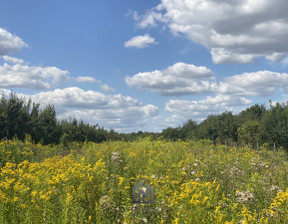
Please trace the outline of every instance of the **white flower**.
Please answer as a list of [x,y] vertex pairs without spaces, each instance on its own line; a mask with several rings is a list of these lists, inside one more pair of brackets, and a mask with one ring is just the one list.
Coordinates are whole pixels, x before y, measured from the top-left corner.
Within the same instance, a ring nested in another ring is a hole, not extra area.
[[253,201],[254,197],[254,194],[251,192],[247,191],[245,192],[237,191],[236,194],[237,199],[236,200],[240,203],[244,203],[248,202]]

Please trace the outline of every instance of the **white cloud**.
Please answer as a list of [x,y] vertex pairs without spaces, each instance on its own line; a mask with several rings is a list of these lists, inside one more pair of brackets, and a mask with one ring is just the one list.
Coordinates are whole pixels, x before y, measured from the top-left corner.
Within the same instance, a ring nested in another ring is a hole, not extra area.
[[208,96],[203,100],[196,100],[192,101],[186,100],[170,100],[166,103],[165,110],[173,114],[171,118],[173,118],[174,124],[180,124],[184,122],[188,119],[191,119],[200,121],[207,117],[210,114],[217,114],[221,113],[225,111],[233,111],[237,107],[243,107],[248,105],[252,103],[252,101],[243,97],[235,96],[223,95],[219,94],[214,97]]
[[157,44],[157,43],[154,38],[146,34],[147,35],[139,36],[141,35],[137,36],[136,36],[129,40],[124,43],[124,46],[127,48],[133,47],[140,48],[144,48],[148,47],[152,44]]
[[145,124],[158,114],[158,107],[150,104],[144,105],[131,97],[118,94],[114,95],[107,95],[94,91],[86,91],[76,87],[69,87],[71,88],[59,89],[51,91],[43,92],[33,95],[21,95],[27,98],[31,98],[33,102],[39,102],[41,105],[50,103],[54,105],[56,110],[58,113],[60,118],[74,117],[78,119],[82,119],[91,124],[98,124],[107,128],[112,128],[118,131],[123,131],[127,132],[142,129]]
[[13,64],[24,64],[24,60],[22,59],[17,58],[8,56],[6,55],[3,56],[4,61],[9,62]]
[[201,44],[210,49],[214,63],[222,63],[226,62],[237,63],[245,63],[252,62],[256,57],[263,56],[268,60],[274,61],[278,61],[284,57],[288,52],[287,38],[288,28],[288,19],[287,15],[288,1],[284,0],[258,0],[233,1],[221,0],[196,0],[190,1],[168,0],[161,0],[160,4],[143,15],[134,14],[134,18],[137,22],[137,26],[144,28],[147,27],[155,27],[157,23],[161,23],[168,27],[174,35],[183,35],[193,42]]
[[115,89],[106,84],[103,84],[100,80],[96,80],[96,79],[90,76],[80,76],[74,79],[78,82],[85,83],[94,83],[98,84],[101,90],[107,93],[112,93],[116,90]]
[[21,38],[8,32],[8,31],[0,27],[0,56],[6,55],[10,53],[17,52],[22,48],[28,46]]
[[[215,64],[226,63],[230,63],[241,64],[253,62],[256,56],[252,54],[241,54],[235,53],[232,51],[228,51],[224,48],[212,48],[210,52],[212,56],[212,59]],[[273,58],[271,57],[270,57],[271,59]],[[268,60],[268,57],[267,58]]]
[[100,83],[100,81],[93,78],[94,77],[86,76],[80,76],[76,78],[76,81],[83,83]]
[[[151,27],[155,27],[157,26],[157,22],[161,21],[162,22],[168,22],[166,17],[162,15],[163,14],[157,12],[153,10],[150,11],[150,12],[144,15],[138,15],[138,13],[136,12],[133,13],[133,17],[136,22],[137,20],[137,26],[141,28]],[[158,7],[154,8],[157,9],[157,8]]]
[[154,92],[158,92],[162,95],[169,96],[176,96],[198,94],[205,94],[213,92],[216,87],[216,82],[211,82],[214,78],[211,71],[204,66],[198,67],[191,64],[187,64],[179,62],[161,71],[157,70],[150,72],[139,73],[131,77],[126,77],[125,82],[130,86],[136,86],[140,88],[144,88]]
[[136,74],[132,77],[128,76],[125,80],[130,87],[135,86],[141,89],[146,89],[153,92],[157,92],[164,96],[176,96],[189,95],[218,93],[223,95],[246,96],[271,96],[278,90],[288,91],[288,73],[281,73],[269,71],[258,71],[249,73],[245,73],[238,75],[234,75],[227,77],[224,81],[216,82],[215,78],[211,70],[203,66],[199,67],[189,64],[179,62],[161,71],[157,70],[150,72],[144,72]]
[[55,67],[49,67],[33,66],[25,65],[23,60],[15,58],[4,56],[3,59],[8,62],[11,62],[12,64],[5,63],[2,65],[0,65],[0,87],[5,88],[19,88],[40,89],[49,89],[58,84],[64,80],[68,78],[69,72]]
[[115,89],[111,87],[106,84],[101,84],[100,86],[102,90],[108,93],[112,93],[116,90]]
[[288,73],[280,73],[269,71],[256,71],[258,72],[245,73],[238,75],[227,77],[225,82],[220,82],[219,88],[219,92],[223,94],[229,94],[245,96],[270,96],[274,94],[277,89],[281,89],[287,90],[288,82]]

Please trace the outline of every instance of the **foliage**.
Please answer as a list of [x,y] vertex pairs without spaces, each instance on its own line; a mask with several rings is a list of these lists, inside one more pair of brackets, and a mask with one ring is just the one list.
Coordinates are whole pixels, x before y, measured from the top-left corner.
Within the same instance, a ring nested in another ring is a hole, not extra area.
[[10,140],[16,137],[21,140],[24,140],[26,135],[30,135],[33,142],[46,145],[51,144],[61,144],[66,147],[71,143],[75,141],[79,142],[92,141],[97,143],[121,140],[126,141],[136,141],[139,139],[150,138],[154,140],[159,139],[164,139],[172,141],[182,140],[183,141],[191,140],[210,139],[215,144],[223,144],[231,146],[238,144],[244,145],[249,145],[255,148],[260,145],[267,143],[270,147],[275,144],[277,148],[283,147],[288,150],[288,103],[284,104],[270,104],[270,108],[266,109],[265,105],[254,105],[236,115],[226,111],[218,115],[211,114],[198,125],[196,121],[189,119],[181,126],[164,128],[161,133],[154,133],[141,131],[130,133],[118,133],[113,130],[108,131],[97,124],[93,125],[79,121],[75,118],[68,121],[67,119],[57,120],[54,105],[48,105],[40,110],[40,104],[31,103],[33,101],[19,98],[15,94],[11,93],[10,97],[6,98],[3,95],[0,101],[0,139],[6,138]]
[[288,137],[287,139],[288,133],[288,104],[282,104],[276,103],[276,105],[270,105],[270,110],[268,111],[267,112],[263,118],[262,123],[261,141],[264,143],[265,142],[269,143],[271,145],[275,142],[276,144],[288,149]]
[[13,92],[7,99],[3,94],[0,103],[0,139],[6,138],[11,140],[15,137],[23,141],[28,133],[34,142],[47,145],[50,144],[57,144],[64,141],[66,143],[76,141],[88,141],[101,142],[105,141],[109,138],[115,140],[120,138],[119,134],[112,131],[108,132],[103,128],[98,127],[98,125],[92,125],[86,124],[82,121],[78,121],[74,119],[70,121],[65,120],[57,121],[55,109],[53,105],[48,105],[42,109],[40,109],[40,104],[35,104],[29,99],[27,103],[26,100],[18,97]]
[[[184,142],[179,141],[171,142],[147,139],[130,142],[112,141],[99,144],[87,141],[83,144],[75,143],[69,143],[65,146],[43,146],[29,142],[29,136],[26,136],[26,142],[6,140],[0,143],[1,158],[4,159],[0,171],[0,223],[132,223],[266,223],[286,223],[288,219],[288,164],[286,151],[280,150],[275,152],[266,149],[268,145],[264,145],[257,151],[246,148],[230,148],[223,145],[213,145],[211,141],[207,140]],[[132,189],[141,179],[154,189],[155,199],[153,204],[134,204],[132,198]],[[68,148],[70,153],[61,155],[61,151]]]

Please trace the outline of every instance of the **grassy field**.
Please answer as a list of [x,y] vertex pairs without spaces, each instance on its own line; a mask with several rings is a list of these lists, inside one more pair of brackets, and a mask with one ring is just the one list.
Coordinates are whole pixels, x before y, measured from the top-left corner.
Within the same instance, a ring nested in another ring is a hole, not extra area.
[[[208,141],[186,142],[176,142],[154,141],[146,139],[135,142],[111,142],[103,144],[87,143],[82,144],[74,143],[68,147],[58,146],[45,146],[33,144],[28,141],[24,143],[17,140],[0,142],[0,223],[140,223],[262,223],[288,223],[288,166],[287,153],[282,150],[272,151],[263,146],[258,151],[247,148],[229,148],[222,145],[215,146]],[[143,187],[144,193],[146,184],[154,189],[154,202],[149,204],[132,202],[132,190],[141,179],[144,183]]]

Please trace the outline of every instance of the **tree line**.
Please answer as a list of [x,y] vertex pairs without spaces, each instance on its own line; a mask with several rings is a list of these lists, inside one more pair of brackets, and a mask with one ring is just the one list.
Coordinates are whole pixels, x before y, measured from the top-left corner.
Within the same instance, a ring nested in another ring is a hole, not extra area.
[[174,128],[169,127],[161,132],[162,136],[167,139],[174,140],[178,139],[185,140],[210,139],[217,144],[218,143],[231,145],[236,144],[249,145],[255,148],[265,143],[271,146],[275,145],[280,146],[288,150],[288,103],[280,103],[272,104],[271,101],[268,109],[263,105],[256,104],[235,115],[231,112],[224,112],[218,115],[210,115],[203,121],[199,124],[190,119],[181,126]]
[[227,144],[231,145],[236,143],[249,144],[254,147],[267,143],[271,145],[275,144],[288,149],[288,103],[282,103],[270,104],[269,109],[262,105],[256,104],[237,114],[230,112],[224,112],[218,115],[210,115],[199,124],[191,119],[187,120],[183,125],[175,128],[169,127],[163,130],[159,133],[143,132],[142,131],[130,133],[119,133],[113,130],[107,130],[97,124],[93,125],[74,119],[65,119],[57,120],[54,106],[50,104],[43,108],[38,104],[18,97],[15,93],[11,93],[9,97],[2,96],[0,102],[0,139],[6,138],[11,139],[16,137],[23,141],[28,135],[35,143],[50,144],[61,144],[66,145],[70,142],[77,141],[83,142],[86,141],[101,142],[111,140],[117,140],[132,141],[140,138],[149,137],[153,139],[162,138],[173,141],[180,140],[190,140],[209,139],[216,143]]
[[[25,99],[20,98],[12,92],[8,98],[2,95],[0,103],[0,139],[6,138],[9,139],[16,138],[22,140],[24,140],[28,135],[34,143],[51,144],[57,144],[61,143],[65,145],[69,142],[74,141],[88,141],[101,142],[106,141],[110,131],[105,130],[104,128],[97,125],[91,125],[75,119],[66,120],[68,119],[57,120],[54,106],[49,104],[41,110],[40,104],[33,103],[30,98],[27,102]],[[110,136],[114,133],[111,130]]]

